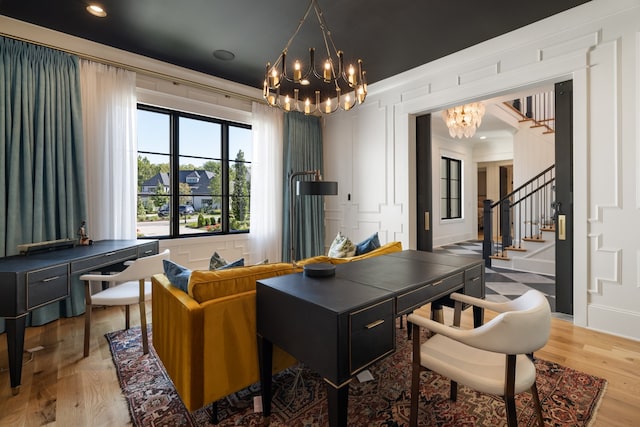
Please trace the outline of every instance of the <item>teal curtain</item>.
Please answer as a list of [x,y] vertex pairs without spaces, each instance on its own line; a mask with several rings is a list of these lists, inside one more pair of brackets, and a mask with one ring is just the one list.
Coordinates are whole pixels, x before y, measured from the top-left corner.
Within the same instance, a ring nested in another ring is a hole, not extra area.
[[[86,193],[84,181],[84,166],[82,118],[78,58],[55,50],[6,38],[0,36],[0,218],[0,257],[17,254],[17,244],[76,237],[76,231],[82,220],[86,218]],[[77,315],[84,311],[83,289],[76,279],[72,284],[72,296],[80,290],[79,296],[32,311],[30,322],[34,325],[44,324],[61,316]],[[1,321],[0,331],[4,331],[4,321]]]
[[[323,160],[322,131],[320,118],[296,112],[289,112],[284,115],[283,172],[284,183],[283,206],[283,260],[291,261],[290,249],[291,245],[289,209],[290,197],[289,178],[292,172],[315,170],[323,171]],[[323,254],[325,229],[324,219],[323,196],[295,196],[295,222],[294,226],[295,244],[295,260],[299,260],[309,257]],[[314,176],[300,176],[296,180],[311,180]]]

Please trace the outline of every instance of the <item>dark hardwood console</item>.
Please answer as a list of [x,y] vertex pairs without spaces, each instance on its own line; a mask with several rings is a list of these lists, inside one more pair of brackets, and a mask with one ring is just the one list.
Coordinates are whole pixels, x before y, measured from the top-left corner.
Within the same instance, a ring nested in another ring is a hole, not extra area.
[[126,261],[158,253],[158,240],[105,240],[95,242],[90,246],[78,246],[28,255],[19,255],[0,258],[0,317],[5,317],[7,345],[9,357],[10,382],[14,394],[18,394],[21,381],[22,361],[26,320],[27,314],[34,309],[70,296],[71,280],[73,276],[92,271],[99,271],[108,267],[116,266]]
[[[257,281],[256,290],[256,309],[263,412],[267,423],[271,412],[271,374],[273,344],[277,345],[320,374],[326,380],[330,426],[347,426],[347,417],[349,384],[353,376],[375,362],[395,351],[395,318],[408,313],[429,302],[445,303],[448,295],[456,291],[483,298],[485,293],[484,280],[484,264],[481,258],[445,255],[409,250],[349,263],[336,265],[336,276],[316,278],[299,273]],[[482,310],[474,311],[474,323],[482,323]]]

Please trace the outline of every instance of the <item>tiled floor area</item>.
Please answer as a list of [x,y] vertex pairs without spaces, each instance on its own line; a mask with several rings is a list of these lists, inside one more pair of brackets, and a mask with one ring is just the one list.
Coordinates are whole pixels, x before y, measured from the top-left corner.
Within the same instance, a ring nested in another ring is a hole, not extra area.
[[[497,268],[485,268],[486,295],[486,299],[498,302],[504,301],[515,298],[532,288],[538,290],[547,296],[552,311],[555,311],[555,276],[537,274]],[[461,255],[482,257],[482,241],[478,240],[473,240],[434,248],[434,252],[447,252],[458,255]],[[562,314],[563,317],[567,315]]]

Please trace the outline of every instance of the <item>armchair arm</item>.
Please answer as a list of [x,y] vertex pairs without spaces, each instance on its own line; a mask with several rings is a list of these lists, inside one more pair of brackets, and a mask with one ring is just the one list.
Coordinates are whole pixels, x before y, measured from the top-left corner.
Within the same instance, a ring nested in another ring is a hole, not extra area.
[[455,327],[448,326],[436,321],[427,318],[414,313],[408,316],[407,320],[415,325],[423,327],[432,332],[446,336],[457,341],[464,342],[466,338],[473,334],[475,330],[466,330]]
[[450,298],[455,301],[458,301],[478,307],[488,309],[492,311],[500,313],[513,310],[509,302],[501,303],[493,302],[463,294],[457,293],[451,293]]
[[80,280],[85,281],[116,281],[113,277],[117,275],[111,274],[84,274],[79,277]]

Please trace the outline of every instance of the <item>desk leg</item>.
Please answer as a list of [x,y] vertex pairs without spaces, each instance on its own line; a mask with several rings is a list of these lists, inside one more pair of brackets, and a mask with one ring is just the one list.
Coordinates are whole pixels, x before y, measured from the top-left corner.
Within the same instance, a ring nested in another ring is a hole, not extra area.
[[264,422],[263,425],[268,426],[270,421],[272,389],[272,373],[273,369],[272,365],[273,351],[273,346],[272,342],[258,334],[258,351],[260,370],[261,392]]
[[340,387],[336,387],[327,381],[328,414],[329,416],[329,425],[332,427],[347,427],[348,411],[348,405],[349,383],[344,384]]
[[476,328],[483,325],[484,321],[484,309],[480,307],[474,306],[473,307],[473,316],[474,328]]
[[17,318],[5,318],[6,336],[8,353],[10,376],[10,382],[13,395],[17,395],[20,391],[22,366],[23,358],[26,316],[22,316]]

